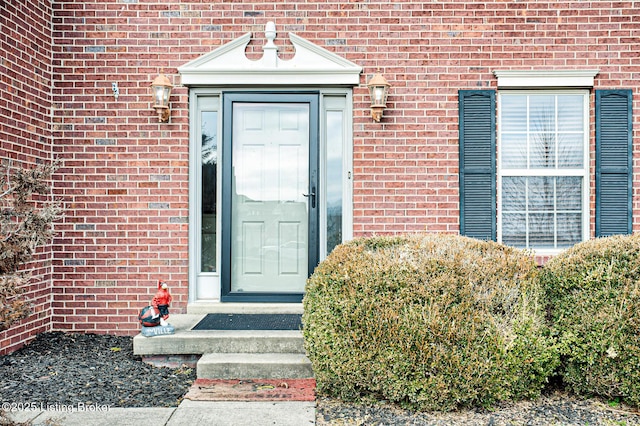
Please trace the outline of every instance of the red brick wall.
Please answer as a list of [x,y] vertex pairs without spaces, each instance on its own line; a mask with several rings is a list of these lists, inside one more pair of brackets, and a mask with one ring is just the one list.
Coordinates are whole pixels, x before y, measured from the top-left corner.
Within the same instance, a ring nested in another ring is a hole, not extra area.
[[[54,328],[125,333],[137,333],[136,314],[152,297],[158,277],[169,280],[175,297],[174,312],[184,308],[187,302],[188,194],[188,89],[180,86],[176,68],[251,30],[255,34],[249,49],[254,58],[263,42],[264,23],[273,19],[279,32],[276,41],[286,56],[292,53],[286,33],[291,31],[364,67],[360,85],[354,89],[354,233],[358,235],[422,231],[459,232],[458,155],[458,89],[496,88],[495,69],[599,69],[596,88],[632,88],[635,98],[635,151],[640,143],[640,13],[634,1],[500,1],[492,2],[443,0],[333,1],[277,1],[245,0],[206,2],[168,0],[53,1],[54,136],[56,153],[66,160],[59,192],[66,198],[68,212],[55,245]],[[150,107],[148,84],[162,69],[177,86],[172,95],[172,116],[170,124],[158,124]],[[382,123],[370,120],[366,82],[378,68],[393,86]],[[110,89],[115,81],[121,94],[116,102]],[[633,207],[640,212],[637,196]]]
[[[42,161],[50,161],[52,148],[50,123],[51,105],[50,87],[51,83],[51,1],[35,0],[7,0],[0,3],[0,162],[9,162],[16,167],[30,167]],[[52,256],[51,247],[38,249],[35,261],[25,267],[25,271],[31,273],[31,285],[26,289],[26,297],[33,302],[33,314],[5,332],[0,332],[0,355],[18,348],[37,334],[51,328],[51,260]]]

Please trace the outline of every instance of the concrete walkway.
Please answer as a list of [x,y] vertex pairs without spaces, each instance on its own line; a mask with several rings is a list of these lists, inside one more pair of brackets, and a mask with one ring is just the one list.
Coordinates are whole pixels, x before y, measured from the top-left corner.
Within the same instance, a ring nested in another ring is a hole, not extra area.
[[246,425],[259,426],[263,425],[302,426],[315,424],[315,402],[216,402],[183,400],[179,407],[165,408],[113,408],[96,406],[88,407],[51,406],[30,410],[17,411],[9,413],[10,418],[16,422],[32,422],[33,426],[43,425],[52,426],[139,426],[144,425],[163,426],[197,426],[201,425],[214,426],[241,426]]

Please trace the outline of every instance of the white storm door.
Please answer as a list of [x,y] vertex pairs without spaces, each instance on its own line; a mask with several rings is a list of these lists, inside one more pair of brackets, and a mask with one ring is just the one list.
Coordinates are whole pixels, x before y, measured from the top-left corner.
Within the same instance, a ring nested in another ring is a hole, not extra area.
[[317,232],[309,232],[317,225],[309,218],[316,214],[316,199],[315,170],[310,170],[312,146],[312,124],[311,116],[312,102],[296,102],[296,95],[269,95],[243,94],[235,96],[239,99],[229,103],[225,113],[231,113],[230,161],[230,186],[227,199],[229,213],[227,230],[230,244],[229,271],[225,295],[240,300],[281,300],[282,295],[302,295],[310,270],[310,261],[317,263]]

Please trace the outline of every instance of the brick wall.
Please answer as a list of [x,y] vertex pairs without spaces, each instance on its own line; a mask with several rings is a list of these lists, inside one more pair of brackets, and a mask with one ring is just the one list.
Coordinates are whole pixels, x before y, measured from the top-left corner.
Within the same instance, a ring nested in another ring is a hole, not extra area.
[[[50,92],[51,78],[51,10],[50,1],[36,0],[8,0],[0,2],[0,161],[19,167],[31,167],[37,163],[51,160],[51,131],[50,126],[51,104]],[[33,303],[33,314],[5,332],[0,332],[0,354],[4,354],[21,346],[38,333],[51,329],[51,262],[52,256],[51,247],[45,247],[38,250],[36,257],[24,270],[32,275],[30,286],[26,289],[26,295]]]
[[[55,243],[54,328],[132,334],[137,332],[136,313],[153,296],[157,278],[168,279],[175,297],[174,312],[183,309],[187,303],[188,209],[188,89],[181,87],[176,68],[251,30],[256,36],[249,46],[250,57],[259,56],[265,23],[273,19],[279,32],[276,41],[285,57],[293,53],[286,34],[289,30],[364,67],[360,85],[354,91],[354,233],[360,235],[422,231],[459,232],[457,90],[496,87],[495,69],[599,69],[596,88],[632,88],[635,98],[635,111],[640,112],[640,16],[637,1],[501,1],[491,2],[442,0],[334,1],[275,1],[247,0],[204,2],[168,0],[53,1],[54,138],[56,154],[65,159],[59,190],[67,202],[68,213]],[[163,69],[176,86],[172,96],[172,118],[169,124],[158,124],[150,107],[149,83]],[[382,123],[374,123],[369,117],[366,82],[378,68],[393,86]],[[635,142],[637,151],[640,114],[635,115]],[[111,83],[117,83],[121,95],[115,100]],[[633,207],[640,212],[637,196]]]

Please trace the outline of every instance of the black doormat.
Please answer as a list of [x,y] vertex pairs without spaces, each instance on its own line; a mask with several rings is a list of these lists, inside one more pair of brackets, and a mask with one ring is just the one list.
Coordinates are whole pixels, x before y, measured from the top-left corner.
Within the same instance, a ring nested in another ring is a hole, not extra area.
[[300,314],[208,314],[191,330],[300,330],[302,326]]

